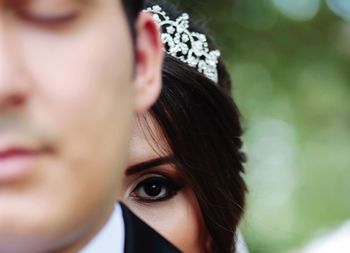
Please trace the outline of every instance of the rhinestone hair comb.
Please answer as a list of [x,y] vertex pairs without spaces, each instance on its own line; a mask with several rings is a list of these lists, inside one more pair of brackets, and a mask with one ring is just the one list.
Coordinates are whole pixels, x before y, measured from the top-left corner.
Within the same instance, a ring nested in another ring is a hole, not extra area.
[[170,55],[195,68],[201,73],[216,83],[218,82],[218,73],[217,69],[218,59],[221,55],[219,50],[210,51],[206,35],[189,31],[189,16],[186,12],[175,20],[171,20],[169,16],[162,9],[159,5],[155,5],[148,8],[144,11],[151,13],[162,32],[161,36],[165,51]]

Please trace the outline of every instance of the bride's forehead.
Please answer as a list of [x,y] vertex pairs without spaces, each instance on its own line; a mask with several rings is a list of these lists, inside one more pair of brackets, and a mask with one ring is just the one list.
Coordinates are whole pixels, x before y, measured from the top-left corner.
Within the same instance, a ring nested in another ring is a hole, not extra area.
[[136,163],[143,160],[152,159],[170,155],[170,152],[161,128],[152,118],[151,116],[146,116],[144,117],[139,117],[134,124],[132,131],[132,135],[130,143],[130,152],[129,156],[131,161]]

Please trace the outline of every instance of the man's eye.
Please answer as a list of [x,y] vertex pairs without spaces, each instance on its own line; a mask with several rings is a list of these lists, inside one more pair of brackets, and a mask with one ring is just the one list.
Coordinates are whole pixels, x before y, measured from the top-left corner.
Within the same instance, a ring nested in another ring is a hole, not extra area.
[[46,26],[53,25],[62,25],[74,20],[77,16],[77,13],[75,12],[59,14],[42,14],[32,13],[24,11],[20,11],[16,14],[23,20],[32,23],[36,25],[48,25]]
[[135,188],[131,194],[131,196],[135,198],[139,201],[148,202],[163,201],[172,198],[180,190],[180,186],[171,180],[165,177],[161,176],[154,176],[147,178],[140,182]]

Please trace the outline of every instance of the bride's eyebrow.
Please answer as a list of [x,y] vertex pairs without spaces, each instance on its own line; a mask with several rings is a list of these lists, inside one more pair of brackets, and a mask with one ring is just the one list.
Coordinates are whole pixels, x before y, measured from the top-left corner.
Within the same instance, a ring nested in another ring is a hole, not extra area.
[[164,156],[166,157],[162,157],[149,160],[130,166],[126,169],[125,174],[127,176],[141,172],[145,170],[153,168],[161,165],[168,164],[174,164],[174,157],[172,156]]

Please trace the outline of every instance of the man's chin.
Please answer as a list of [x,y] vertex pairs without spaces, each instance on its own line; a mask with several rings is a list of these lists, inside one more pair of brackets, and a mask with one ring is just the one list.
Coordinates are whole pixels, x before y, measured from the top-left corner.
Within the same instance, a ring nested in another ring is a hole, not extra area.
[[[0,203],[0,253],[40,253],[55,252],[59,249],[66,247],[72,241],[74,241],[74,234],[79,234],[73,232],[72,222],[60,219],[63,215],[59,215],[60,213],[49,205],[44,208],[37,208],[43,204],[33,205],[27,205],[24,201],[23,205],[19,205],[13,198],[12,203],[8,203],[6,206]],[[0,195],[0,201],[2,201],[1,194]],[[63,214],[65,213],[62,209],[61,211]]]
[[[66,252],[66,249],[70,249],[67,253],[76,252],[71,250],[72,247],[79,249],[79,245],[75,245],[75,242],[79,240],[83,233],[74,232],[70,231],[62,231],[58,233],[60,231],[50,232],[56,229],[45,227],[38,229],[39,224],[24,224],[20,222],[16,222],[15,226],[11,227],[0,227],[0,253],[38,253],[57,252],[61,253]],[[20,229],[16,228],[20,227]]]
[[54,252],[59,248],[55,248],[50,242],[43,240],[43,238],[39,239],[40,238],[33,238],[14,236],[10,236],[12,237],[5,237],[0,239],[0,252],[5,253],[41,253]]
[[42,236],[13,236],[9,237],[5,237],[0,239],[0,252],[3,253],[49,253],[47,252],[54,253],[74,253],[81,249],[81,245],[77,244],[77,245],[74,244],[75,240],[74,238],[50,238]]
[[[12,200],[14,204],[9,203],[5,206],[0,192],[0,253],[66,253],[77,252],[96,234],[102,224],[96,224],[92,219],[88,221],[81,217],[84,215],[77,216],[79,210],[74,210],[69,206],[62,208],[65,205],[55,205],[50,201],[35,201],[30,205],[24,201],[21,205],[15,203],[14,198]],[[74,214],[75,218],[67,219],[67,213]],[[36,202],[38,205],[32,204]]]

